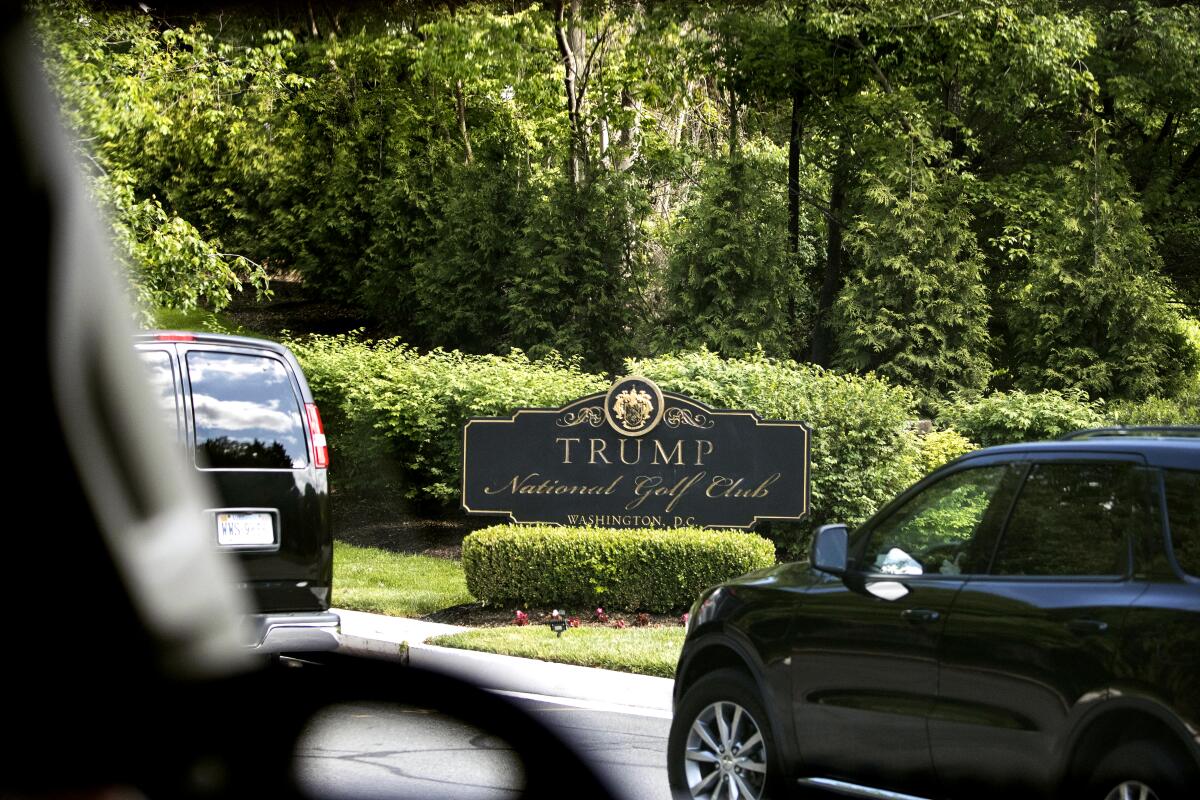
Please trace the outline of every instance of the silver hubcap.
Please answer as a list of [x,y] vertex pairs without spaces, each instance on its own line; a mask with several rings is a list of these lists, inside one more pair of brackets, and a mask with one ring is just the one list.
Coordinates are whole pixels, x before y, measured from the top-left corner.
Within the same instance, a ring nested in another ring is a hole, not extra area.
[[733,702],[724,701],[711,704],[702,710],[693,722],[688,734],[685,753],[684,774],[692,797],[701,800],[761,800],[767,769],[767,752],[758,724],[745,709]]
[[1124,781],[1109,791],[1104,800],[1158,800],[1157,794],[1147,785],[1139,781]]

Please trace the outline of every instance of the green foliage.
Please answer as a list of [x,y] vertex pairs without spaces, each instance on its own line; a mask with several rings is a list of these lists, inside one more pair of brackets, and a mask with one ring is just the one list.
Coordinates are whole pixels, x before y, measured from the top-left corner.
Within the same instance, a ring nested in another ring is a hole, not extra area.
[[670,678],[674,676],[686,631],[683,626],[665,627],[633,627],[625,629],[586,627],[566,630],[560,638],[546,625],[530,625],[522,627],[485,628],[430,638],[428,643],[433,645],[506,655]]
[[187,310],[202,305],[219,311],[245,281],[262,294],[267,288],[265,270],[251,255],[222,252],[222,240],[212,224],[244,215],[257,177],[274,154],[262,141],[262,126],[277,103],[299,79],[287,71],[286,62],[293,39],[287,32],[264,36],[254,48],[239,48],[217,40],[200,25],[159,28],[149,15],[111,11],[76,2],[34,5],[34,18],[47,54],[47,62],[67,120],[81,138],[77,144],[93,170],[94,193],[111,215],[117,254],[125,264],[144,308],[167,306]]
[[[334,455],[334,473],[340,490],[371,493],[400,490],[409,499],[449,505],[458,495],[462,423],[470,416],[506,416],[519,407],[553,407],[608,386],[607,377],[583,372],[577,362],[550,355],[537,361],[517,351],[508,356],[475,356],[437,351],[422,354],[399,341],[367,342],[353,335],[308,337],[287,342],[299,359],[325,416]],[[765,418],[803,420],[812,425],[813,521],[861,521],[925,471],[926,464],[950,455],[962,444],[950,437],[922,452],[919,437],[905,427],[916,415],[910,394],[878,378],[840,375],[818,368],[756,354],[743,359],[726,359],[704,350],[626,363],[627,372],[647,375],[665,389],[685,393],[715,407],[752,408]],[[807,536],[781,527],[780,544],[795,555]]]
[[537,355],[553,350],[577,356],[592,369],[611,370],[637,347],[628,334],[631,312],[638,304],[645,279],[635,254],[640,231],[634,222],[644,211],[645,195],[627,175],[612,174],[576,185],[564,180],[557,181],[533,204],[518,251],[519,263],[507,292],[505,318],[510,343]]
[[954,176],[910,162],[906,171],[893,170],[867,184],[864,211],[847,242],[859,259],[835,305],[840,349],[836,364],[859,371],[874,370],[898,384],[912,387],[927,409],[953,392],[983,390],[990,376],[988,312],[982,276],[983,261],[970,226],[972,220]]
[[469,534],[463,541],[463,562],[469,591],[486,604],[515,603],[538,606],[602,606],[613,609],[667,612],[685,609],[704,588],[736,576],[775,564],[775,549],[769,541],[754,534],[693,529],[657,530],[641,529],[625,530],[539,526],[498,525]]
[[769,358],[759,353],[740,359],[724,359],[706,350],[627,362],[627,372],[653,378],[663,389],[683,393],[717,408],[751,408],[765,418],[806,421],[812,428],[811,453],[811,518],[802,526],[775,526],[772,530],[782,548],[794,557],[806,546],[811,525],[839,521],[856,525],[920,476],[917,460],[917,438],[905,425],[916,416],[911,393],[873,375],[859,376],[843,375],[787,360]]
[[943,465],[962,455],[977,449],[977,445],[953,429],[932,430],[919,436],[916,455],[915,470],[918,475],[926,475]]
[[706,165],[702,184],[682,213],[672,244],[668,290],[671,306],[670,323],[662,328],[657,338],[667,347],[709,347],[727,356],[742,356],[759,348],[772,355],[788,355],[798,332],[793,328],[797,305],[809,305],[801,276],[811,268],[815,253],[808,241],[797,255],[788,253],[785,195],[782,186],[787,154],[765,143],[757,142],[731,168],[713,161]]
[[1013,390],[1009,392],[995,392],[977,399],[958,397],[945,407],[939,417],[940,421],[985,446],[1014,442],[1054,439],[1075,430],[1102,426],[1106,424],[1103,405],[1089,402],[1085,394],[1077,390],[1056,391],[1050,390],[1034,393]]
[[170,215],[156,197],[136,201],[129,186],[116,187],[108,178],[99,178],[95,184],[99,196],[107,200],[112,222],[114,251],[130,276],[141,310],[171,308],[186,312],[205,308],[219,310],[231,303],[233,290],[242,291],[243,283],[248,283],[262,296],[269,293],[267,276],[262,267],[241,256],[221,253],[218,243],[205,239],[195,227],[181,217]]
[[1139,402],[1127,401],[1113,404],[1108,411],[1108,415],[1113,424],[1124,425],[1200,425],[1200,391],[1191,390],[1170,398],[1151,397]]
[[[1122,425],[1200,425],[1200,366],[1194,366],[1190,375],[1184,378],[1183,386],[1175,395],[1168,397],[1151,396],[1141,401],[1120,401],[1109,405],[1108,415],[1112,423]],[[1186,342],[1185,348],[1186,360],[1193,365],[1200,365],[1200,321],[1186,318],[1181,321],[1180,332]]]
[[1021,270],[1015,280],[1000,285],[1017,389],[1034,392],[1039,388],[1081,390],[1096,398],[1135,399],[1176,392],[1198,365],[1182,331],[1178,314],[1166,303],[1170,292],[1160,273],[1161,261],[1124,179],[1099,151],[1091,164],[1079,162],[1071,168],[1039,173],[1035,191],[1012,192],[1008,200],[1009,224],[999,246],[1014,243],[1005,256]]
[[[577,397],[603,389],[608,384],[601,377],[582,372],[577,360],[564,360],[554,352],[534,361],[518,350],[506,356],[477,356],[437,350],[422,354],[396,340],[369,342],[347,335],[330,337],[314,336],[287,342],[302,366],[323,413],[328,413],[335,476],[359,492],[401,491],[406,499],[442,505],[457,499],[460,488],[461,430],[468,417],[506,416],[519,407],[558,406]],[[344,473],[338,465],[342,458],[347,462]]]
[[622,359],[702,346],[726,355],[797,356],[810,342],[821,361],[905,384],[925,410],[956,392],[1076,390],[1110,401],[1192,402],[1200,357],[1181,332],[1179,309],[1200,302],[1200,180],[1196,180],[1200,139],[1200,8],[1186,3],[995,0],[952,8],[943,2],[589,3],[560,21],[552,5],[355,3],[352,8],[291,14],[250,7],[186,16],[72,0],[29,4],[62,110],[140,296],[156,306],[219,310],[243,284],[265,292],[267,274],[293,270],[328,298],[358,304],[382,330],[424,349],[567,354],[590,369],[614,371]]

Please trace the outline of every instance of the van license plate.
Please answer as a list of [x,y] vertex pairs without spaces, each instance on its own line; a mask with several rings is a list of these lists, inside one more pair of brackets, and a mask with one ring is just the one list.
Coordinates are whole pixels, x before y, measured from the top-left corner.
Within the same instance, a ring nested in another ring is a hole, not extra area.
[[218,544],[222,545],[274,545],[274,534],[271,513],[217,513]]

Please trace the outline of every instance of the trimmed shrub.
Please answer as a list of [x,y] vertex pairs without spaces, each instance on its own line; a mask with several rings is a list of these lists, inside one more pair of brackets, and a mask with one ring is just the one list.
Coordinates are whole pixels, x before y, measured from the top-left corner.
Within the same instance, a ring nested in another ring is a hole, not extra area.
[[1091,402],[1081,390],[1045,391],[1033,394],[1015,390],[1007,392],[995,392],[978,399],[955,398],[940,414],[937,420],[984,446],[1015,442],[1057,438],[1074,430],[1107,425],[1101,402]]
[[758,535],[740,532],[687,529],[662,530],[640,529],[566,528],[547,526],[498,525],[474,532],[463,540],[462,557],[469,592],[487,605],[514,603],[534,606],[599,605],[612,609],[670,612],[685,609],[703,589],[730,578],[775,564],[774,545]]
[[811,456],[811,515],[803,525],[772,523],[771,535],[791,558],[803,554],[812,526],[832,522],[859,523],[919,477],[917,435],[905,426],[917,416],[912,393],[873,375],[845,375],[784,359],[769,358],[760,353],[741,359],[726,359],[706,350],[627,362],[627,372],[653,378],[663,389],[685,394],[717,408],[750,408],[767,418],[805,421],[812,427]]

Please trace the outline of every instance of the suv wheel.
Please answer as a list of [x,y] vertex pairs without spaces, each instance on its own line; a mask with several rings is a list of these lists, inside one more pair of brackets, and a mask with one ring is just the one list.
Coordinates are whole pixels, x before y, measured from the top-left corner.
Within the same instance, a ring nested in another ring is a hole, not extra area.
[[704,676],[687,691],[674,714],[668,745],[668,775],[675,797],[714,800],[721,798],[743,798],[747,800],[762,800],[775,779],[778,764],[770,759],[778,759],[768,720],[751,679],[739,671],[725,668]]
[[1180,800],[1192,796],[1187,790],[1189,771],[1185,763],[1174,757],[1171,751],[1148,739],[1124,743],[1106,755],[1093,774],[1089,796],[1095,800]]

